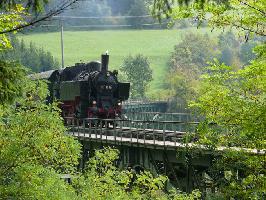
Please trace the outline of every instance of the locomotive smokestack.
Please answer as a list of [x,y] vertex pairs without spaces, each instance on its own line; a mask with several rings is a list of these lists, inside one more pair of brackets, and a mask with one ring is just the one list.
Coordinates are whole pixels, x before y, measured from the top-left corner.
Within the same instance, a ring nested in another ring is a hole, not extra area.
[[101,59],[101,67],[102,65],[101,70],[102,72],[107,73],[108,69],[109,56],[107,51],[106,54],[102,54]]

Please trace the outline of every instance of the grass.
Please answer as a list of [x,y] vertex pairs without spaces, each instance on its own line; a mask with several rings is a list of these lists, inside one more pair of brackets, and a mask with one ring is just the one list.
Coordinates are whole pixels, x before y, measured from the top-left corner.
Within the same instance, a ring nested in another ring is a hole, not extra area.
[[[150,90],[155,91],[161,88],[167,72],[167,63],[175,44],[179,43],[181,36],[190,31],[201,33],[210,32],[209,30],[204,29],[188,28],[190,29],[174,30],[119,30],[97,31],[64,31],[64,48],[65,66],[72,66],[73,64],[81,61],[86,62],[94,60],[100,60],[100,55],[108,49],[110,56],[110,69],[119,69],[124,57],[128,55],[142,54],[148,57],[150,62],[151,67],[153,70],[153,80],[151,84]],[[36,46],[41,47],[45,50],[51,52],[53,56],[60,61],[61,59],[60,32],[53,32],[49,33],[38,33],[26,35],[19,35],[27,44],[32,41]]]

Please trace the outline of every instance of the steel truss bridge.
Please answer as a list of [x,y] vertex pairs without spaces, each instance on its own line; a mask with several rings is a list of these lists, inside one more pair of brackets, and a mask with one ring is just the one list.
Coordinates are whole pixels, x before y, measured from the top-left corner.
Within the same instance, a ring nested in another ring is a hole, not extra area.
[[155,174],[164,174],[168,176],[176,186],[190,192],[194,188],[199,188],[204,171],[210,164],[210,159],[208,154],[200,157],[191,158],[188,163],[185,157],[177,158],[177,150],[186,150],[185,142],[192,142],[195,138],[196,128],[199,122],[196,121],[196,118],[188,113],[171,113],[151,112],[145,111],[141,108],[142,111],[134,109],[128,109],[124,115],[124,119],[108,119],[88,118],[84,119],[64,118],[68,129],[67,133],[77,138],[82,143],[83,153],[83,157],[79,164],[82,169],[85,163],[93,154],[94,150],[107,146],[111,146],[120,150],[119,166],[125,168],[130,167],[137,171],[147,169],[151,171]]
[[148,100],[130,100],[123,102],[123,110],[125,113],[128,112],[166,112],[168,107],[168,100],[146,101]]
[[187,120],[188,115],[184,113],[176,113],[172,114],[166,113],[161,114],[152,112],[152,113],[145,112],[143,113],[137,113],[137,115],[143,119],[140,120],[136,119],[136,113],[128,113],[129,119],[107,119],[89,118],[83,119],[65,118],[68,129],[68,133],[73,135],[79,138],[87,138],[91,140],[99,140],[106,143],[111,143],[118,144],[129,143],[132,145],[136,144],[139,146],[145,146],[149,145],[166,148],[175,147],[179,146],[187,137],[190,133],[195,132],[195,127],[199,122],[182,121],[180,120],[176,121],[156,120],[148,120],[149,116],[153,116],[153,118],[160,116],[163,118],[171,117],[170,118],[178,117],[180,119],[185,117]]
[[[83,168],[85,163],[94,153],[95,149],[103,148],[105,146],[110,146],[120,150],[120,158],[118,163],[121,168],[130,168],[139,171],[144,169],[148,169],[155,174],[162,174],[167,175],[172,183],[177,187],[188,192],[195,188],[199,188],[203,191],[214,189],[208,171],[213,159],[220,154],[214,155],[206,148],[201,146],[195,146],[193,142],[197,139],[197,129],[200,119],[188,113],[167,113],[165,107],[165,102],[141,103],[136,102],[124,106],[124,110],[123,119],[102,119],[94,118],[78,119],[69,117],[64,119],[67,127],[67,133],[77,138],[82,144],[83,157],[80,161],[80,168]],[[256,150],[246,150],[252,153],[259,153],[265,155],[265,152],[259,152]],[[193,154],[189,153],[191,149],[193,147]],[[221,148],[217,151],[222,151],[225,149]]]

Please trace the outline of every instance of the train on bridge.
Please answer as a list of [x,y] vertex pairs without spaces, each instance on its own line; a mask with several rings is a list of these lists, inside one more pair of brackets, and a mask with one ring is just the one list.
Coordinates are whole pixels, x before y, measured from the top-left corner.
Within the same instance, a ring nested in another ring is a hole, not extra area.
[[77,63],[75,66],[70,67],[60,70],[53,70],[31,75],[30,78],[35,79],[41,79],[48,80],[48,86],[50,94],[47,98],[48,103],[52,102],[56,99],[61,102],[60,107],[62,111],[62,117],[65,118],[69,117],[82,118],[92,118],[113,119],[121,116],[122,108],[122,102],[129,98],[130,83],[123,83],[118,81],[117,76],[119,71],[115,70],[112,72],[108,70],[109,55],[107,53],[101,56],[102,62]]

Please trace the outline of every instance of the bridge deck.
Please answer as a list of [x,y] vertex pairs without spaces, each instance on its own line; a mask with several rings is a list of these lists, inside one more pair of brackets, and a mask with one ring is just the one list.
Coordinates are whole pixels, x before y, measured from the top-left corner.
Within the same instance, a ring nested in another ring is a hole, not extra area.
[[[88,133],[73,131],[75,132],[67,132],[71,135],[78,138],[80,140],[92,141],[110,144],[121,144],[131,146],[135,146],[155,149],[162,149],[175,150],[178,148],[197,148],[205,151],[205,154],[212,153],[207,147],[203,145],[199,145],[192,143],[185,143],[174,141],[176,142],[164,140],[166,141],[155,140],[136,138],[130,137],[132,138],[120,136],[105,135],[103,134],[101,135],[92,133]],[[229,150],[238,151],[242,151],[247,153],[260,155],[265,156],[265,149],[261,150],[235,147],[219,147],[215,150],[220,151]]]
[[[205,151],[205,153],[210,152],[207,146],[196,144],[192,141],[185,143],[184,140],[188,134],[185,132],[174,130],[169,130],[163,129],[163,130],[152,128],[153,129],[147,128],[146,129],[147,125],[143,124],[137,127],[133,127],[132,128],[132,124],[138,125],[138,123],[134,124],[135,120],[127,120],[127,125],[131,125],[131,126],[125,126],[125,123],[117,123],[120,122],[126,122],[123,120],[102,120],[95,126],[91,125],[96,122],[92,119],[75,120],[67,121],[73,123],[68,125],[68,129],[67,133],[76,137],[80,140],[93,141],[98,143],[119,144],[149,148],[164,149],[171,149],[175,150],[178,148],[197,148]],[[254,149],[250,149],[238,147],[219,147],[215,149],[218,151],[230,150],[237,151],[243,151],[248,153],[255,154],[265,155],[265,149],[261,150]],[[117,127],[112,127],[111,124],[107,124],[112,122],[118,125]],[[184,123],[182,122],[174,122],[177,123]],[[157,122],[151,122],[152,123],[159,123]],[[159,122],[162,123],[167,123],[165,122]],[[83,125],[76,125],[81,124]]]
[[[153,138],[155,139],[148,139],[143,135],[139,134],[139,137],[130,137],[126,134],[112,135],[95,133],[96,129],[95,131],[91,131],[91,133],[87,133],[83,131],[77,132],[79,131],[71,131],[68,133],[78,138],[81,140],[86,140],[99,141],[103,143],[114,144],[120,144],[134,146],[142,146],[148,148],[158,148],[163,149],[168,148],[175,149],[178,147],[185,147],[185,145],[180,142],[174,141],[160,140]],[[143,138],[139,138],[142,136],[143,136]]]

